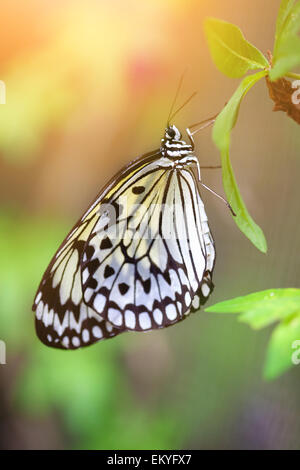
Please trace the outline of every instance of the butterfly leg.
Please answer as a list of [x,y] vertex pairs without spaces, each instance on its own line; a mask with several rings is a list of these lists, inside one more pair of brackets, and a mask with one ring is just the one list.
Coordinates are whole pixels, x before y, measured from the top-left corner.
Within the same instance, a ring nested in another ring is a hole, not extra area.
[[228,201],[213,190],[207,186],[201,181],[198,182],[202,185],[200,186],[202,186],[224,202],[231,212],[233,216],[236,216],[236,214],[233,210],[231,206]]
[[213,190],[204,184],[201,180],[200,166],[199,162],[197,158],[193,156],[187,156],[189,157],[181,158],[179,162],[180,164],[191,165],[195,166],[196,164],[197,169],[199,184],[209,191],[224,202],[231,212],[233,216],[237,216],[236,215],[228,201],[221,196]]

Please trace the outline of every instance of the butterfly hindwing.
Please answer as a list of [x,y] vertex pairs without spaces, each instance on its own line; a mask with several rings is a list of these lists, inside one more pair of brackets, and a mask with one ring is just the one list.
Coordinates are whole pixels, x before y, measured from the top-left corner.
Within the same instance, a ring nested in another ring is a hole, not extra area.
[[[208,258],[214,259],[213,243],[209,230],[203,204],[198,191],[193,174],[189,169],[178,172],[169,167],[164,168],[163,161],[158,159],[155,163],[150,163],[132,172],[125,184],[105,196],[105,211],[99,211],[100,215],[86,243],[82,259],[82,279],[84,302],[117,328],[143,331],[168,326],[183,319],[190,311],[195,309],[192,304],[202,286],[207,286],[199,294],[199,302],[203,303],[211,291],[210,270],[213,266]],[[119,209],[108,214],[110,207]]]

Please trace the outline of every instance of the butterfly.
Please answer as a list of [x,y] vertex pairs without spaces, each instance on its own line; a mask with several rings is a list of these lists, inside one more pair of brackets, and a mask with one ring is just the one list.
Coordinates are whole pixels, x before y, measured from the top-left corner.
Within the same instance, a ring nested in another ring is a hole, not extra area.
[[63,349],[75,349],[90,345],[100,340],[116,336],[126,331],[147,331],[167,327],[185,319],[189,314],[199,309],[207,300],[213,289],[212,275],[215,261],[215,246],[199,189],[201,181],[199,163],[194,153],[194,142],[191,131],[187,129],[188,143],[183,140],[177,126],[168,124],[158,149],[144,155],[123,168],[103,189],[62,243],[50,263],[39,286],[34,302],[36,332],[40,340],[48,346]]

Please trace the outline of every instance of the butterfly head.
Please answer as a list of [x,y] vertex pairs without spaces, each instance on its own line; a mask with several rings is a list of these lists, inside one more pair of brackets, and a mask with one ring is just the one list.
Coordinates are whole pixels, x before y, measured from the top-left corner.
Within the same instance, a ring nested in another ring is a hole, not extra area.
[[180,141],[181,137],[182,137],[180,132],[176,126],[174,125],[170,125],[172,126],[168,126],[165,131],[165,139],[177,141]]
[[175,125],[169,125],[165,130],[164,138],[162,140],[161,151],[164,156],[173,159],[174,157],[178,158],[183,157],[192,153],[193,151],[193,145],[188,144],[182,139],[182,135],[178,129]]

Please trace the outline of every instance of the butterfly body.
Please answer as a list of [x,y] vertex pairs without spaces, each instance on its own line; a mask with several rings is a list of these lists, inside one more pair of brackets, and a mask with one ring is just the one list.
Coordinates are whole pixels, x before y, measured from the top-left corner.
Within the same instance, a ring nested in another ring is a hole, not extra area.
[[[68,235],[56,253],[44,275],[38,290],[33,307],[36,313],[36,328],[38,336],[46,345],[64,349],[74,349],[91,344],[102,339],[113,337],[125,331],[145,331],[166,327],[184,319],[189,313],[198,309],[207,299],[213,288],[212,279],[215,256],[214,244],[198,187],[200,172],[199,162],[193,153],[195,147],[189,133],[190,144],[186,143],[175,126],[168,126],[159,149],[144,156],[125,167],[101,192],[94,202]],[[197,167],[197,176],[192,170]]]

